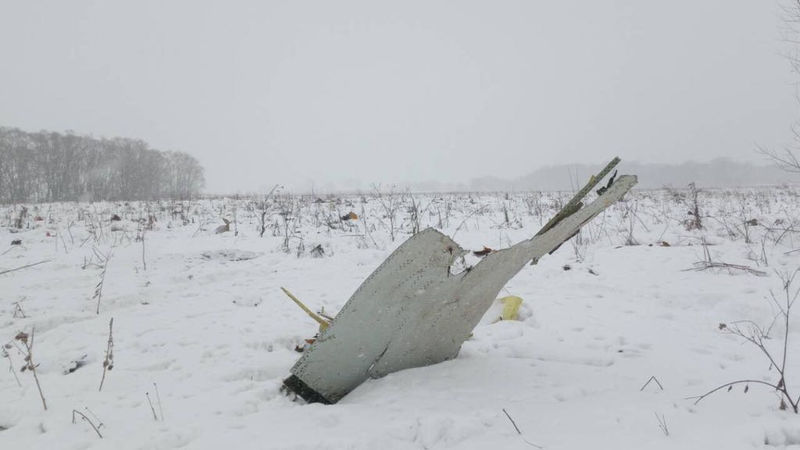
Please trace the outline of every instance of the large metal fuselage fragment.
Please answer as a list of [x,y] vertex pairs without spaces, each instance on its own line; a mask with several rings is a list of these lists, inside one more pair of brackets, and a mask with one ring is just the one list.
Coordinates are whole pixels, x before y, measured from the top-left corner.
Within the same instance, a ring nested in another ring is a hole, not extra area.
[[451,273],[451,265],[466,252],[449,237],[433,229],[427,229],[411,237],[394,251],[363,283],[340,311],[331,324],[305,352],[291,370],[292,374],[283,384],[307,400],[334,404],[367,379],[380,377],[399,370],[433,364],[453,358],[505,284],[527,264],[551,252],[575,234],[581,226],[618,200],[636,183],[636,176],[622,176],[591,204],[576,211],[537,236],[505,249],[489,253],[482,261],[469,270],[456,274]]

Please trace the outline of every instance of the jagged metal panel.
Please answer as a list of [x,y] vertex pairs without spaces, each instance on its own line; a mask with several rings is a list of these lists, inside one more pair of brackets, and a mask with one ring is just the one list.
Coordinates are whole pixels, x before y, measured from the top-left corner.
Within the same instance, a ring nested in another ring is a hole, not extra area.
[[366,379],[373,366],[386,352],[398,330],[418,317],[418,307],[425,304],[425,292],[446,277],[454,260],[466,252],[448,237],[432,229],[426,229],[403,243],[365,280],[337,315],[331,326],[322,332],[316,341],[303,355],[293,368],[291,372],[330,402],[335,402]]
[[552,251],[577,232],[581,226],[618,200],[636,183],[636,176],[622,176],[600,197],[542,234],[506,249],[490,253],[472,269],[458,274],[452,274],[450,268],[454,261],[466,252],[451,239],[434,229],[426,229],[407,240],[364,281],[336,317],[331,326],[325,329],[290,371],[305,384],[331,404],[336,402],[368,378],[376,378],[403,369],[433,364],[455,357],[463,343],[488,309],[504,285],[530,261],[535,260]]

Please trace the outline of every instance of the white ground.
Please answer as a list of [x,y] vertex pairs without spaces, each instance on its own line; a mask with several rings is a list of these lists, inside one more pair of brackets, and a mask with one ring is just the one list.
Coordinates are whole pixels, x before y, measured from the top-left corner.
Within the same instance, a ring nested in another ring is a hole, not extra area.
[[[756,347],[720,330],[718,324],[747,319],[768,326],[778,310],[768,299],[770,289],[781,299],[781,282],[776,272],[800,268],[800,252],[784,254],[800,245],[800,235],[786,229],[799,225],[798,190],[786,189],[702,193],[701,204],[706,230],[687,232],[680,222],[687,218],[688,202],[667,192],[639,192],[595,220],[579,237],[513,279],[504,292],[524,297],[521,321],[493,322],[498,310],[490,311],[455,361],[404,371],[362,385],[335,406],[303,405],[280,393],[279,386],[300,354],[293,349],[317,331],[315,325],[279,291],[283,285],[314,307],[335,313],[366,276],[406,237],[411,228],[410,197],[383,197],[384,205],[397,200],[397,240],[391,242],[387,215],[378,198],[353,196],[338,203],[283,197],[269,205],[265,237],[258,237],[258,201],[210,200],[181,204],[65,204],[32,206],[23,231],[12,233],[9,226],[20,207],[0,208],[0,271],[47,259],[47,263],[0,276],[0,343],[12,343],[17,332],[35,329],[34,360],[49,410],[44,411],[32,374],[18,371],[24,364],[19,341],[0,362],[0,449],[201,448],[469,448],[624,449],[800,448],[800,415],[778,409],[779,397],[768,387],[752,385],[714,394],[696,405],[688,399],[729,381],[748,378],[777,383],[776,373]],[[422,226],[438,226],[466,248],[501,248],[532,235],[567,195],[535,194],[418,196]],[[791,394],[800,396],[800,318],[794,316],[786,371]],[[768,272],[763,278],[736,270],[684,271],[703,258],[703,239],[715,261],[747,265]],[[114,365],[99,393],[109,320],[114,317]],[[106,253],[112,249],[97,316],[94,295],[101,271],[94,251]],[[780,359],[785,328],[780,322],[770,331],[769,349]],[[146,271],[142,265],[141,223],[148,212],[156,216],[155,230],[145,232]],[[101,440],[86,421],[71,422],[74,409],[103,424]],[[280,210],[289,211],[290,254],[281,251],[286,227]],[[237,218],[229,233],[213,234],[222,217]],[[756,218],[760,224],[749,228],[751,244],[745,243],[743,220]],[[362,217],[344,224],[335,218],[353,210]],[[326,256],[313,259],[308,250],[322,243]],[[85,356],[85,365],[66,375],[64,369]],[[123,220],[111,231],[111,214],[120,214]],[[636,246],[627,246],[631,223]],[[21,387],[6,366],[14,365]],[[22,246],[7,247],[13,239],[22,239]],[[503,409],[523,432],[519,436]],[[145,393],[154,403],[156,421]]]

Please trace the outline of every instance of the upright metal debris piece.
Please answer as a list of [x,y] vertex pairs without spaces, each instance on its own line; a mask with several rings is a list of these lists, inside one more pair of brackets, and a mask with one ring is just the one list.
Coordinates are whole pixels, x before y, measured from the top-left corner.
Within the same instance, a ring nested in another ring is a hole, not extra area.
[[307,350],[291,370],[292,375],[283,382],[286,387],[309,402],[335,403],[369,378],[377,378],[399,370],[438,363],[455,357],[463,344],[505,284],[529,262],[534,263],[576,234],[583,225],[619,199],[637,183],[636,176],[624,175],[602,190],[602,194],[585,208],[581,201],[620,160],[616,157],[600,174],[592,177],[587,185],[534,237],[502,250],[491,252],[470,270],[457,274],[451,273],[451,265],[467,252],[447,236],[433,229],[427,229],[413,236],[401,245],[366,279],[341,310],[331,324]]

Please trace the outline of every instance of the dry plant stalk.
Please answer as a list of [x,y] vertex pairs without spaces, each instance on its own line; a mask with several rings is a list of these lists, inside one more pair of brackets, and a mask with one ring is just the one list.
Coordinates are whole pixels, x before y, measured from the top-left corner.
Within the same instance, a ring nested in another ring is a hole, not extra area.
[[158,407],[160,416],[161,416],[161,421],[164,421],[164,415],[160,397],[160,394],[158,388],[157,383],[153,382],[154,390],[155,390]]
[[99,388],[98,390],[101,391],[103,386],[107,371],[113,370],[113,316],[109,323],[109,334],[107,343],[107,347],[105,359],[103,363],[103,372]]
[[[76,422],[76,414],[81,416],[82,420],[83,420],[89,423],[94,430],[98,436],[98,437],[102,439],[103,437],[99,430],[99,427],[94,424],[91,419],[90,419],[85,415],[79,411],[73,409],[72,414],[72,423],[75,424]],[[99,425],[102,426],[102,424]]]
[[14,312],[12,317],[15,318],[27,318],[21,306],[20,302],[15,302]]
[[142,253],[141,253],[143,268],[144,271],[147,271],[146,257],[145,252],[145,237],[146,229],[142,226],[141,235]]
[[656,384],[660,389],[662,391],[664,390],[663,386],[655,376],[651,376],[644,385],[640,388],[640,392],[644,390],[651,382],[655,382]]
[[684,224],[687,231],[697,230],[701,230],[704,228],[702,222],[698,197],[699,191],[694,182],[689,184],[689,194],[691,202],[689,206],[691,208],[688,212],[689,218],[685,220]]
[[32,267],[49,262],[51,261],[49,260],[45,260],[25,265],[11,269],[3,270],[5,271],[0,271],[0,275],[6,274],[9,273],[28,268]]
[[664,434],[665,436],[669,437],[670,433],[668,427],[664,414],[660,415],[659,417],[658,413],[654,412],[654,415],[658,423],[658,425],[661,430]]
[[15,340],[20,341],[25,346],[26,354],[24,359],[26,363],[22,368],[21,371],[30,370],[32,373],[45,410],[47,410],[47,406],[36,371],[37,364],[35,364],[33,359],[34,337],[34,329],[32,329],[30,335],[21,331],[15,336]]
[[509,420],[518,434],[525,443],[531,446],[541,449],[543,449],[543,447],[539,445],[533,443],[527,440],[523,435],[523,434],[519,428],[516,423],[507,411],[503,407],[502,411],[506,416]]
[[150,407],[155,421],[158,421],[158,417],[155,410],[148,392],[146,392],[146,397],[148,401],[148,403]]
[[95,291],[92,299],[97,299],[96,314],[100,315],[99,314],[100,310],[100,305],[102,297],[102,293],[108,264],[110,259],[112,255],[113,250],[109,250],[107,254],[103,256],[102,262],[103,262],[101,274],[100,275],[100,279],[95,288]]
[[694,270],[695,271],[703,271],[709,269],[727,269],[731,274],[733,270],[743,271],[756,276],[767,276],[766,272],[743,265],[727,263],[723,262],[713,261],[705,239],[702,242],[704,259],[693,263],[694,267],[688,269],[684,269],[684,271]]
[[0,356],[8,359],[9,363],[9,370],[13,375],[19,387],[22,387],[13,365],[10,355],[7,350],[12,347],[12,344],[5,344],[1,350]]

